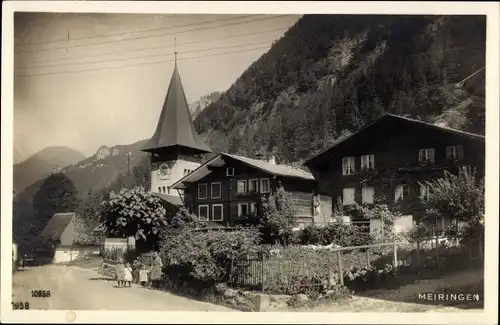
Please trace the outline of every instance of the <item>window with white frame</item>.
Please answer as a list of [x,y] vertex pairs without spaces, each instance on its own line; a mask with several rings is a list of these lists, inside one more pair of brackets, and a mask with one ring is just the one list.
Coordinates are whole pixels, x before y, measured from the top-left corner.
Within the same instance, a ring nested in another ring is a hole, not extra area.
[[420,149],[419,152],[419,162],[426,162],[435,163],[435,149],[433,148],[428,148],[424,149]]
[[161,187],[158,187],[158,192],[161,193]]
[[355,157],[343,157],[342,160],[342,174],[345,175],[353,175],[355,172]]
[[270,182],[269,178],[261,178],[260,181],[260,193],[269,193],[271,189],[270,188]]
[[208,221],[209,219],[209,206],[207,205],[199,205],[198,208],[198,217],[199,221]]
[[234,168],[232,167],[227,167],[226,170],[226,176],[234,176]]
[[238,180],[237,183],[237,193],[247,193],[248,191],[248,185],[246,180]]
[[430,187],[429,183],[425,182],[427,183],[419,183],[419,196],[421,200],[427,200],[429,199],[430,191]]
[[361,169],[372,169],[375,167],[374,164],[374,155],[372,154],[370,155],[362,155],[361,158]]
[[215,221],[222,221],[223,219],[223,205],[221,204],[216,204],[212,205],[212,220]]
[[250,205],[250,213],[252,214],[256,214],[257,212],[257,206],[256,202],[251,202]]
[[211,183],[211,198],[221,198],[221,182],[213,182],[215,183]]
[[354,204],[355,202],[355,188],[344,188],[343,191],[343,199],[342,201],[343,205],[347,205]]
[[243,216],[248,215],[248,203],[238,203],[238,217],[239,217]]
[[207,199],[208,192],[207,188],[208,188],[207,184],[198,184],[198,199]]
[[410,186],[407,184],[399,184],[401,185],[397,185],[395,191],[395,202],[409,198],[410,194]]
[[372,186],[368,187],[363,187],[362,190],[362,203],[367,204],[373,204],[374,202],[374,187],[370,187]]
[[248,188],[249,192],[258,192],[258,179],[250,179],[249,182],[249,186]]
[[463,159],[463,146],[461,145],[456,145],[454,146],[447,146],[446,149],[446,159],[454,159],[458,160]]

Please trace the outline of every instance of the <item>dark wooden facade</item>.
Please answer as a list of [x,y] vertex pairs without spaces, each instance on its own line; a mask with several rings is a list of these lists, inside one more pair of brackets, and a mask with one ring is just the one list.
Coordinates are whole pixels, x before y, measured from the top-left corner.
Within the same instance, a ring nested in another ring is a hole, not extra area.
[[[204,209],[208,209],[209,220],[208,225],[212,227],[230,227],[235,225],[245,216],[239,216],[243,211],[239,205],[245,205],[249,215],[254,212],[257,217],[262,213],[261,206],[262,198],[268,196],[270,192],[275,191],[280,184],[287,192],[291,193],[294,205],[299,218],[299,223],[311,223],[313,216],[313,196],[317,182],[312,179],[308,180],[299,178],[285,177],[269,173],[239,161],[226,158],[224,166],[218,167],[210,167],[211,173],[195,182],[187,183],[184,192],[184,201],[187,208],[199,217],[200,205]],[[247,190],[243,193],[237,193],[239,180],[247,182]],[[269,192],[263,191],[261,187],[267,178],[269,182]],[[222,208],[222,220],[214,220],[214,212],[218,213]],[[206,195],[199,195],[199,186],[206,186]],[[254,180],[257,185],[255,189],[249,186],[250,180]],[[228,177],[228,167],[234,171],[234,175],[230,172]],[[216,194],[220,185],[220,195]],[[251,211],[253,205],[256,211]]]
[[[362,203],[362,187],[373,187],[375,199],[389,204],[396,201],[395,192],[398,185],[407,184],[409,189],[408,199],[417,199],[421,194],[420,184],[443,176],[445,171],[456,172],[458,166],[467,165],[475,167],[477,178],[484,177],[485,167],[485,148],[484,137],[476,135],[453,131],[420,122],[389,115],[378,121],[346,139],[335,146],[308,160],[305,164],[311,171],[318,182],[318,187],[320,191],[331,196],[333,201],[343,197],[343,188],[355,188],[355,203]],[[463,158],[459,160],[446,159],[446,146],[463,146]],[[354,157],[355,165],[355,171],[353,175],[343,175],[343,157]],[[434,148],[434,163],[428,161],[424,162],[419,162],[419,149]],[[361,169],[361,155],[374,155],[374,169],[366,171]],[[418,214],[418,211],[407,211],[410,213]]]

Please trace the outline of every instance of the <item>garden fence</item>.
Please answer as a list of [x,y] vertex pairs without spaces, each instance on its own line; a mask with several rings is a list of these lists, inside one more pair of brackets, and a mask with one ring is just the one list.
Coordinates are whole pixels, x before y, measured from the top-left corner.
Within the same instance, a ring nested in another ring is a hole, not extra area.
[[314,250],[309,248],[300,247],[287,248],[266,254],[262,253],[247,259],[231,261],[230,284],[235,287],[257,290],[264,292],[291,294],[300,292],[308,288],[327,288],[339,283],[343,285],[364,270],[375,268],[384,274],[390,274],[397,277],[400,272],[407,272],[424,268],[430,268],[442,264],[455,269],[466,266],[472,261],[481,261],[483,257],[482,238],[472,239],[467,247],[449,245],[444,242],[442,237],[435,237],[432,247],[416,243],[411,244],[396,242],[357,246]]

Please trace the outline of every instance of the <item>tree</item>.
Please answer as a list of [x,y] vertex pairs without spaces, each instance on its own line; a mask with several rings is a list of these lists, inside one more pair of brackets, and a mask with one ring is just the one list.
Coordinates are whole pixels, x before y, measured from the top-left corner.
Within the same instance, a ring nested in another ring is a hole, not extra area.
[[447,171],[444,177],[429,183],[430,187],[430,193],[426,211],[428,216],[439,217],[437,216],[445,217],[452,216],[460,222],[464,222],[468,224],[479,224],[484,215],[484,179],[477,181],[475,168],[468,166],[464,166],[459,169],[457,176]]
[[129,237],[134,236],[137,240],[141,240],[149,245],[154,245],[158,240],[161,227],[168,225],[167,218],[167,212],[161,201],[161,199],[144,190],[141,186],[133,189],[123,189],[118,193],[110,192],[109,199],[102,202],[101,209],[101,220],[110,234],[120,237]]
[[81,201],[76,218],[77,238],[75,239],[75,243],[82,244],[94,244],[98,243],[102,240],[101,236],[93,231],[100,223],[101,203],[104,197],[102,192],[94,191],[90,191],[86,197]]
[[54,173],[46,178],[38,191],[34,196],[33,203],[35,218],[35,226],[39,232],[41,231],[55,213],[75,212],[80,205],[80,201],[73,183],[64,173]]
[[266,227],[270,230],[271,235],[283,243],[287,243],[288,239],[291,237],[293,229],[297,224],[297,217],[290,193],[286,192],[281,185],[275,192],[270,194],[268,198],[264,198],[262,206],[263,208],[263,217],[261,220],[262,225]]
[[465,227],[459,230],[458,236],[466,237],[475,236],[481,236],[484,231],[483,223],[484,219],[484,179],[477,180],[475,168],[468,166],[463,166],[459,170],[457,175],[445,171],[444,177],[429,183],[430,187],[430,193],[428,201],[426,204],[426,219],[433,219],[439,217],[448,217],[452,216],[459,223],[465,224]]

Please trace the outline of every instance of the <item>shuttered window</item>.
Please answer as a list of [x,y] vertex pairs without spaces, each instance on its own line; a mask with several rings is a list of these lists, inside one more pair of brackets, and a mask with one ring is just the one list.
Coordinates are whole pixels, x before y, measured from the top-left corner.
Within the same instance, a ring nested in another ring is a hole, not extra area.
[[371,155],[362,155],[361,158],[361,169],[371,169],[375,168],[374,163],[374,156],[373,154]]
[[363,187],[362,190],[362,203],[371,204],[375,203],[374,202],[374,187]]
[[343,191],[343,204],[346,205],[354,204],[355,202],[355,188],[344,188]]
[[395,201],[398,202],[396,201],[407,199],[410,195],[410,186],[407,184],[400,184],[402,185],[397,185],[395,191]]
[[355,172],[355,157],[343,157],[342,160],[342,174],[345,175],[353,175]]
[[454,159],[459,160],[463,159],[463,146],[461,145],[456,145],[454,146],[447,146],[446,149],[446,159]]
[[432,163],[435,163],[435,149],[433,148],[429,148],[425,149],[420,149],[419,152],[419,162],[424,162],[428,161]]

